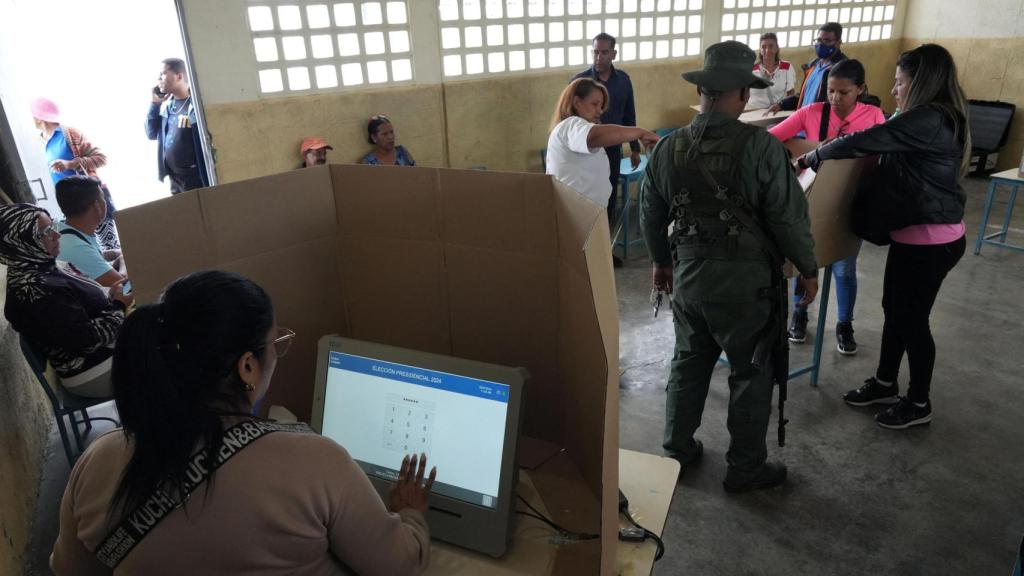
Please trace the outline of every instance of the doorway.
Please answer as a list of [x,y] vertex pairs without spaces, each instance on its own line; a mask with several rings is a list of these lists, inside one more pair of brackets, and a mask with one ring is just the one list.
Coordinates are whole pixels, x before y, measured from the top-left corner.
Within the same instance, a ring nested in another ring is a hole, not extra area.
[[78,129],[107,156],[108,163],[97,173],[110,189],[118,210],[169,196],[168,184],[157,179],[157,142],[147,139],[144,126],[152,89],[156,84],[165,57],[187,59],[175,0],[89,0],[0,0],[0,95],[29,184],[39,204],[56,216],[61,214],[54,198],[54,185],[45,157],[45,145],[34,125],[29,103],[42,96],[58,104],[61,123]]

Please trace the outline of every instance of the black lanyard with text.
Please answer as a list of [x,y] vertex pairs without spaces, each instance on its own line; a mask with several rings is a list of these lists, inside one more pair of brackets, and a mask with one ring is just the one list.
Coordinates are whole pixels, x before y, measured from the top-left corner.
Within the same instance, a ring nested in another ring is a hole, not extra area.
[[312,433],[308,425],[301,423],[280,423],[269,421],[244,421],[225,430],[221,446],[212,462],[208,463],[206,450],[202,449],[194,453],[184,471],[180,493],[182,497],[176,501],[162,486],[158,487],[143,503],[124,516],[120,524],[108,534],[95,551],[95,555],[107,567],[114,569],[145,536],[173,511],[182,506],[188,499],[189,495],[215,471],[244,448],[263,436],[278,431]]

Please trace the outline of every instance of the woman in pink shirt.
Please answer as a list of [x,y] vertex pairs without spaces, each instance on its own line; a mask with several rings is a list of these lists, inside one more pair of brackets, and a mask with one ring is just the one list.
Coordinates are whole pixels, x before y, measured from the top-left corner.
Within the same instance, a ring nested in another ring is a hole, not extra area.
[[[959,183],[968,169],[971,146],[967,115],[968,102],[958,81],[955,63],[947,50],[935,44],[926,44],[899,56],[895,76],[896,82],[892,92],[902,113],[883,124],[833,141],[799,158],[799,165],[816,168],[823,160],[880,155],[875,181],[885,183],[870,189],[873,221],[889,232],[890,243],[884,278],[882,305],[885,316],[877,374],[843,396],[850,405],[889,404],[893,405],[874,417],[880,426],[897,430],[931,422],[930,388],[935,359],[935,345],[929,327],[929,315],[945,276],[963,256],[966,246],[963,220],[965,195]],[[897,375],[904,353],[908,359],[910,378],[906,397],[898,397]]]
[[[828,76],[827,91],[828,101],[814,103],[799,109],[787,119],[769,129],[770,133],[784,142],[803,132],[809,140],[825,141],[863,130],[884,122],[884,116],[879,108],[858,101],[866,94],[865,71],[859,60],[842,60],[834,66]],[[835,279],[838,314],[838,322],[836,327],[837,349],[841,355],[854,355],[857,351],[857,344],[854,338],[852,322],[857,292],[856,264],[857,254],[831,264]],[[806,306],[801,306],[796,297],[788,336],[792,343],[801,343],[805,341],[808,315]],[[828,114],[826,125],[823,121],[823,114]]]

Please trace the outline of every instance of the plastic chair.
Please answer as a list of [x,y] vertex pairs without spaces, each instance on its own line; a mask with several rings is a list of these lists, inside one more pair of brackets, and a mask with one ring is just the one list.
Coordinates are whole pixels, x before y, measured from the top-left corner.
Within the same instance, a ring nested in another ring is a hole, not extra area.
[[[84,451],[83,434],[78,428],[83,424],[85,436],[92,428],[92,421],[109,421],[120,427],[120,422],[114,418],[89,416],[87,408],[111,402],[113,398],[89,398],[77,396],[67,392],[61,387],[54,388],[46,376],[46,364],[33,349],[24,335],[19,334],[21,351],[43,389],[51,405],[68,463],[71,468],[78,456]],[[65,415],[68,419],[78,450],[77,454],[73,453],[65,421]],[[80,412],[81,418],[77,417]]]

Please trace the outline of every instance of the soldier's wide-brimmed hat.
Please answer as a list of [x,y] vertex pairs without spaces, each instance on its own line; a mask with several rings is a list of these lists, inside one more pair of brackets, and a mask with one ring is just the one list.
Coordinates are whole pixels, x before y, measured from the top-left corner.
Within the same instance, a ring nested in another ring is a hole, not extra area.
[[705,50],[704,69],[682,73],[682,78],[687,81],[709,90],[724,92],[734,90],[748,86],[762,89],[773,85],[772,82],[758,76],[752,72],[756,56],[753,50],[743,43],[736,41],[725,41],[710,46]]

